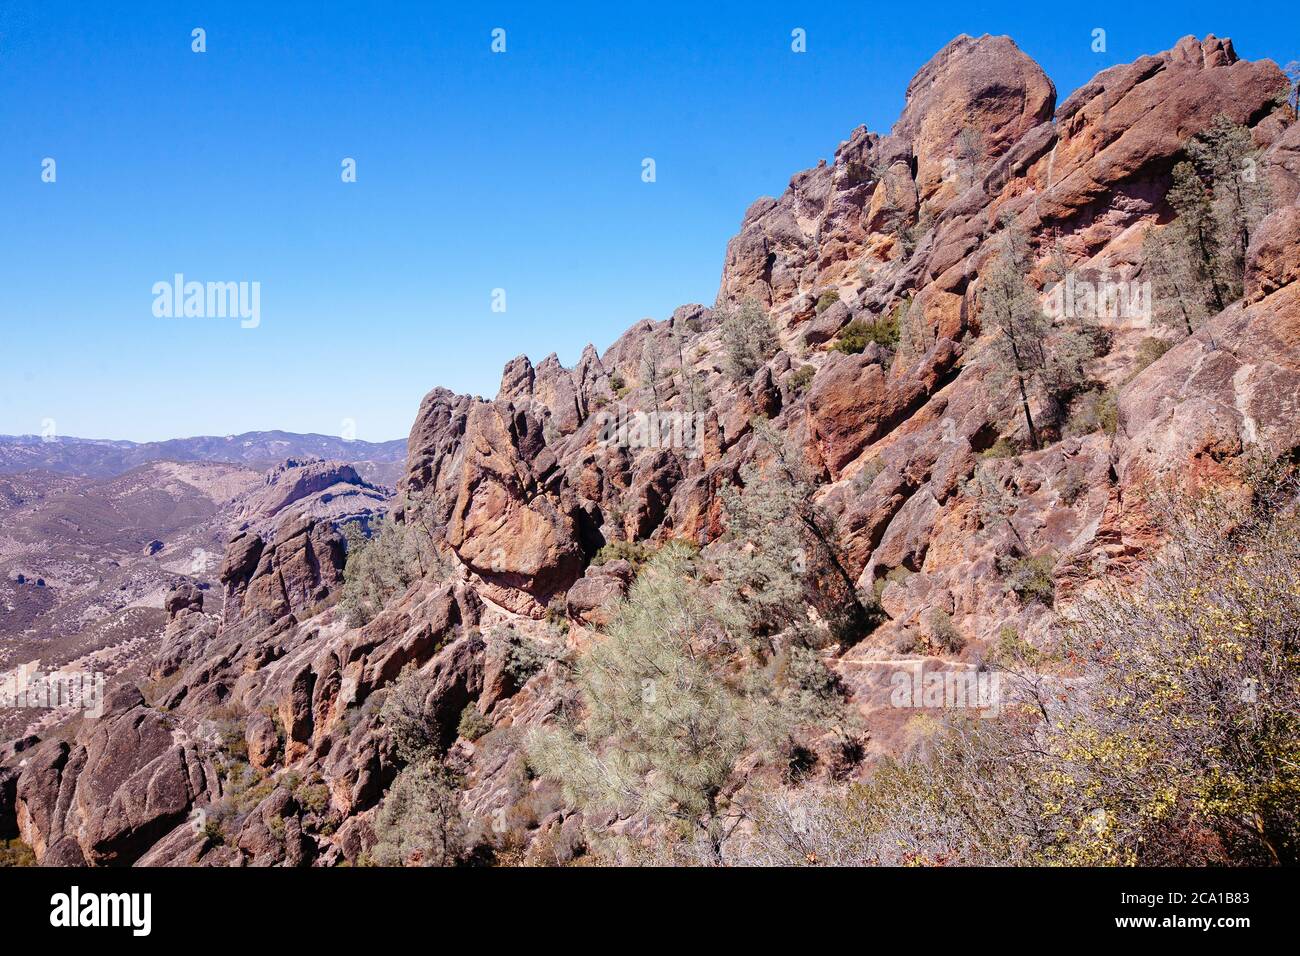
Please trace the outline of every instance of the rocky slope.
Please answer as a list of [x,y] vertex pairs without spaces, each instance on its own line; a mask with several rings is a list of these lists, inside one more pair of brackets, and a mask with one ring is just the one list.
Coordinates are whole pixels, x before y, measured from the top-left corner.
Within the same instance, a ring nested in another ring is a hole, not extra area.
[[[178,590],[144,690],[122,685],[106,718],[14,751],[0,775],[0,831],[18,831],[44,864],[328,864],[361,859],[373,840],[370,821],[399,765],[377,717],[381,697],[408,663],[428,674],[451,762],[464,777],[463,813],[533,861],[567,860],[585,828],[625,827],[634,821],[586,820],[523,769],[519,735],[550,717],[560,703],[560,669],[549,664],[521,683],[511,676],[493,626],[504,621],[557,653],[587,646],[635,571],[625,561],[591,562],[607,543],[688,537],[709,552],[726,548],[719,489],[761,454],[753,422],[763,416],[801,453],[846,540],[849,569],[864,592],[878,594],[887,620],[852,648],[825,652],[869,730],[866,774],[874,757],[909,745],[907,716],[887,706],[888,676],[901,660],[969,667],[1007,632],[1039,641],[1053,612],[1013,589],[1000,569],[1014,534],[1045,564],[1060,608],[1091,578],[1126,573],[1158,543],[1141,492],[1165,475],[1185,483],[1229,480],[1231,462],[1254,449],[1285,455],[1300,447],[1300,419],[1294,414],[1300,365],[1299,128],[1278,97],[1286,82],[1274,63],[1239,60],[1229,40],[1184,38],[1171,50],[1104,71],[1058,106],[1052,81],[1007,38],[961,36],[945,46],[908,86],[906,109],[889,135],[855,129],[830,161],[796,175],[782,196],[755,201],[726,251],[718,302],[636,324],[602,355],[589,347],[574,367],[519,357],[507,366],[495,401],[431,391],[411,427],[397,517],[435,537],[447,565],[409,586],[365,626],[351,627],[334,606],[346,553],[336,531],[316,513],[250,526],[230,543],[220,574],[223,608]],[[1102,319],[1107,348],[1089,363],[1087,396],[1115,396],[1114,429],[1051,424],[1041,450],[1028,449],[1018,398],[990,377],[989,337],[975,304],[1001,232],[1017,225],[1033,239],[1033,286],[1043,288],[1054,253],[1081,279],[1140,274],[1142,233],[1173,218],[1166,194],[1186,141],[1221,116],[1250,128],[1276,207],[1256,232],[1247,259],[1244,298],[1147,365],[1135,358],[1146,339],[1174,337],[1136,317]],[[752,299],[774,316],[781,347],[746,382],[725,375],[719,312]],[[701,415],[696,440],[687,444],[606,442],[610,416],[652,411]],[[827,347],[852,321],[898,313],[908,320],[905,342],[848,354]],[[1003,521],[989,520],[967,484],[978,466],[1012,503]],[[258,785],[234,791],[216,761],[233,747],[246,752]],[[472,703],[492,729],[472,741],[456,738],[456,718]],[[961,650],[944,651],[930,638],[936,609],[963,635]],[[220,840],[201,821],[218,806],[227,812]],[[645,355],[656,355],[661,374],[646,374]]]
[[392,487],[399,475],[406,449],[404,441],[369,442],[324,435],[271,431],[251,432],[222,437],[207,436],[142,443],[126,441],[86,439],[62,436],[47,439],[36,435],[0,436],[0,475],[43,469],[57,474],[99,478],[113,477],[153,461],[196,462],[221,462],[263,471],[286,459],[317,457],[349,461],[368,482]]
[[[109,479],[84,479],[33,471],[0,478],[0,677],[26,662],[39,661],[42,670],[69,668],[138,676],[141,662],[151,657],[167,620],[165,603],[169,590],[190,584],[203,593],[218,585],[222,559],[232,535],[251,529],[266,529],[307,516],[333,527],[356,521],[365,526],[388,509],[389,492],[363,481],[353,466],[335,461],[289,459],[262,475],[248,469],[216,463],[154,462]],[[59,713],[5,708],[0,711],[0,728],[5,738],[49,724]]]

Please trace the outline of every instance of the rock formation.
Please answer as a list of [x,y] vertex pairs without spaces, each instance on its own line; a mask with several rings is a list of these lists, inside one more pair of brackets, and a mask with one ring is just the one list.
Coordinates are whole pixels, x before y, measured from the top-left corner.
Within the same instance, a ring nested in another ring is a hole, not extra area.
[[[375,701],[410,666],[432,678],[430,702],[465,785],[465,813],[480,820],[541,802],[540,785],[522,774],[518,738],[561,706],[558,665],[545,663],[524,681],[510,679],[492,627],[506,622],[558,651],[594,641],[637,570],[615,552],[678,537],[715,549],[726,523],[717,491],[760,455],[752,422],[763,416],[801,452],[818,481],[817,500],[845,533],[852,574],[864,592],[877,594],[886,619],[865,641],[827,656],[871,728],[869,758],[898,749],[903,730],[881,702],[881,656],[915,654],[974,664],[1008,626],[1031,642],[1041,635],[1051,611],[1015,592],[998,569],[1016,535],[1033,555],[1050,555],[1059,601],[1094,577],[1125,568],[1155,545],[1138,489],[1168,475],[1181,482],[1221,480],[1231,462],[1257,446],[1282,455],[1300,448],[1299,128],[1277,97],[1285,81],[1274,63],[1238,60],[1229,40],[1184,38],[1172,50],[1104,71],[1058,106],[1052,81],[1007,38],[960,36],[917,73],[892,133],[853,131],[832,159],[794,176],[782,196],[755,201],[727,249],[716,308],[685,306],[663,321],[640,321],[602,355],[589,347],[574,367],[512,359],[493,401],[433,390],[424,398],[411,431],[395,520],[427,530],[446,568],[409,586],[363,627],[350,627],[334,607],[346,556],[332,517],[317,507],[345,485],[349,515],[372,506],[363,482],[345,466],[288,464],[251,503],[247,528],[232,540],[221,570],[222,611],[181,590],[166,601],[171,620],[153,668],[150,698],[129,686],[70,743],[53,737],[8,758],[0,775],[0,833],[16,828],[43,863],[328,864],[360,858],[374,841],[368,823],[398,768]],[[1144,368],[1133,361],[1139,343],[1165,333],[1126,316],[1102,319],[1109,349],[1088,366],[1093,388],[1115,396],[1115,428],[1055,429],[1041,449],[1029,449],[1016,397],[992,381],[975,299],[1001,229],[1020,226],[1033,240],[1033,286],[1041,290],[1053,248],[1064,248],[1080,276],[1140,275],[1142,233],[1173,218],[1165,196],[1185,142],[1221,116],[1250,127],[1276,205],[1249,246],[1244,297]],[[263,782],[217,840],[192,825],[191,813],[236,799],[212,766],[210,725],[216,712],[244,714],[238,740]],[[751,298],[771,312],[781,347],[750,377],[727,376],[718,313]],[[908,342],[847,354],[828,348],[852,321],[906,320]],[[691,418],[689,443],[608,441],[612,421],[642,427],[652,412]],[[581,820],[561,805],[527,825],[527,838],[572,847]],[[969,488],[977,467],[1014,502],[1004,521],[987,520]],[[939,610],[967,638],[962,649],[915,651]],[[469,706],[494,729],[476,741],[459,737],[457,721]],[[644,355],[657,354],[664,377],[647,375]]]

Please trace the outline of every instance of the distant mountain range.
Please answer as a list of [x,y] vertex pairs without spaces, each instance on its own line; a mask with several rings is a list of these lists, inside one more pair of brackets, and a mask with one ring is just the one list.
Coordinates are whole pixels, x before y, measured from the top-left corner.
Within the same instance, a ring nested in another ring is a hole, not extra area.
[[99,478],[114,477],[146,463],[162,460],[232,463],[263,471],[289,458],[320,457],[345,461],[355,466],[362,478],[373,483],[391,486],[395,483],[406,457],[406,439],[375,443],[319,434],[298,434],[275,430],[252,432],[229,436],[204,436],[143,443],[59,436],[50,440],[36,435],[10,436],[0,435],[0,474],[15,474],[32,470],[46,470],[58,474]]

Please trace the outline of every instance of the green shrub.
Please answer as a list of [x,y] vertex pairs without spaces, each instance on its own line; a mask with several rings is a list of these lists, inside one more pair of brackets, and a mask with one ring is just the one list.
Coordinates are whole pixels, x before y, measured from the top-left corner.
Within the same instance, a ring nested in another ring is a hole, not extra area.
[[202,834],[206,841],[212,846],[216,847],[224,845],[225,841],[225,835],[220,823],[216,820],[209,820],[203,824]]
[[639,807],[668,830],[695,837],[704,862],[722,864],[724,845],[734,829],[727,799],[747,771],[743,761],[750,752],[789,738],[767,702],[733,679],[726,647],[708,639],[740,627],[727,602],[721,602],[672,550],[665,548],[639,577],[608,628],[608,634],[577,661],[576,679],[581,698],[582,725],[561,719],[533,731],[526,743],[529,765],[561,786],[567,804],[595,813],[630,806]]
[[218,761],[217,767],[223,781],[222,794],[222,809],[226,812],[238,814],[246,812],[255,807],[275,790],[276,786],[273,780],[254,768],[242,759],[226,759]]
[[816,313],[820,314],[827,310],[831,306],[840,300],[839,290],[833,289],[822,292],[816,303]]
[[459,863],[465,850],[466,827],[460,813],[460,797],[457,778],[434,760],[425,760],[400,771],[374,818],[373,827],[377,841],[372,852],[374,862],[382,866],[451,866]]
[[965,645],[965,639],[953,624],[951,616],[943,610],[936,608],[929,615],[930,635],[932,642],[942,649],[950,653],[958,653]]
[[592,566],[599,566],[614,560],[626,560],[636,569],[646,563],[653,554],[653,548],[644,542],[638,542],[615,540],[607,543],[601,547],[591,562]]
[[18,839],[0,840],[0,867],[28,867],[37,865],[35,855],[30,846]]
[[349,625],[356,627],[366,624],[376,616],[390,598],[404,590],[420,576],[420,557],[414,529],[383,518],[367,538],[354,523],[347,528],[348,551],[339,605]]
[[510,628],[500,626],[489,633],[487,640],[490,645],[500,650],[504,658],[504,671],[516,687],[521,687],[535,674],[556,657],[550,649]]
[[238,761],[247,760],[248,752],[245,723],[243,719],[225,719],[215,722],[220,739],[219,747],[226,754]]
[[1132,375],[1136,375],[1159,359],[1173,346],[1173,342],[1165,339],[1153,337],[1146,337],[1140,342],[1135,354],[1133,371]]
[[792,391],[796,393],[800,393],[804,391],[811,382],[815,374],[816,370],[812,365],[803,365],[789,376],[788,382]]
[[1106,434],[1112,436],[1116,433],[1118,425],[1118,417],[1117,392],[1108,388],[1103,394],[1098,404],[1098,419],[1101,430]]
[[1108,388],[1098,388],[1083,393],[1072,401],[1069,415],[1063,430],[1066,436],[1081,436],[1100,431],[1112,436],[1115,432],[1118,418],[1117,403],[1117,392]]
[[569,624],[565,599],[563,595],[555,595],[547,605],[545,613],[545,619],[548,624],[564,632],[568,632]]
[[999,639],[992,655],[992,661],[1007,666],[1024,665],[1037,666],[1045,655],[1022,637],[1017,629],[1010,625],[1004,625],[999,631]]
[[747,299],[737,308],[721,308],[720,328],[724,367],[733,381],[741,381],[749,378],[778,350],[779,344],[778,334],[769,314],[756,300]]
[[857,354],[863,352],[870,343],[875,343],[883,347],[892,349],[898,345],[900,330],[899,317],[896,312],[888,316],[871,321],[860,319],[853,320],[841,330],[832,348],[844,354]]
[[385,697],[380,713],[380,720],[392,740],[400,758],[408,763],[424,760],[441,752],[443,735],[436,712],[435,683],[433,678],[420,672],[414,664],[406,664],[397,681]]
[[999,567],[1005,576],[1011,589],[1025,605],[1036,601],[1050,607],[1054,604],[1055,586],[1052,576],[1056,561],[1053,555],[1039,555],[1041,556],[1006,557],[999,560]]
[[894,651],[898,653],[916,653],[921,645],[916,634],[912,629],[908,629],[901,632],[894,642],[893,647]]
[[323,815],[328,812],[330,805],[330,792],[328,787],[318,775],[313,775],[310,781],[303,782],[292,789],[295,797],[299,804],[309,811],[318,815]]
[[458,725],[458,733],[460,737],[472,742],[478,740],[492,729],[492,723],[480,713],[476,704],[471,702],[463,709]]
[[991,446],[981,453],[981,458],[993,460],[1015,458],[1019,453],[1019,447],[1008,438],[1000,437]]

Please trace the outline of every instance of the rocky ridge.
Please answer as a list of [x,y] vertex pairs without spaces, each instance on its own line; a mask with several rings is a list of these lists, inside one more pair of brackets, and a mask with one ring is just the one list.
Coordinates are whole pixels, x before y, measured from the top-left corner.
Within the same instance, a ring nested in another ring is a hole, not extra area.
[[[761,416],[799,450],[819,482],[818,500],[844,531],[852,573],[863,592],[878,593],[886,620],[862,642],[826,654],[870,729],[868,758],[907,747],[909,728],[885,703],[889,668],[901,659],[970,666],[1008,629],[1034,643],[1052,611],[1015,593],[999,570],[1014,531],[1034,555],[1048,555],[1058,605],[1099,575],[1125,573],[1158,543],[1140,492],[1155,478],[1191,483],[1231,481],[1231,462],[1256,448],[1287,455],[1300,446],[1300,306],[1295,264],[1300,258],[1300,128],[1278,97],[1286,82],[1274,63],[1239,60],[1230,40],[1186,37],[1171,50],[1104,71],[1058,106],[1052,81],[1007,38],[960,36],[940,51],[909,85],[905,111],[887,136],[855,129],[830,161],[796,175],[783,195],[754,202],[726,251],[718,301],[634,325],[602,355],[589,346],[574,367],[519,357],[508,364],[493,401],[434,390],[423,400],[410,434],[395,518],[433,531],[447,568],[415,582],[362,627],[350,626],[334,606],[347,554],[336,526],[313,510],[252,524],[231,542],[219,575],[225,603],[219,615],[183,590],[167,601],[168,625],[144,688],[120,687],[104,720],[12,750],[0,771],[0,836],[18,831],[44,864],[325,865],[362,859],[373,839],[369,821],[400,765],[377,718],[382,696],[408,664],[420,668],[435,685],[429,701],[464,784],[463,812],[474,820],[507,819],[527,856],[561,862],[580,850],[582,829],[632,826],[636,821],[586,820],[523,770],[518,738],[560,706],[559,671],[552,662],[521,683],[511,678],[493,627],[504,622],[560,653],[599,639],[599,628],[636,571],[625,561],[592,562],[606,544],[688,538],[708,550],[726,548],[719,489],[763,453],[753,423]],[[1115,429],[1056,430],[1042,449],[990,455],[1026,440],[1016,398],[992,384],[975,301],[1000,231],[1015,224],[1035,240],[1034,286],[1043,286],[1052,249],[1065,249],[1077,276],[1140,275],[1142,233],[1173,218],[1165,193],[1186,141],[1221,116],[1250,128],[1276,206],[1251,241],[1243,298],[1143,368],[1134,359],[1142,340],[1167,334],[1128,317],[1103,322],[1110,349],[1088,365],[1093,386],[1116,395]],[[746,381],[725,374],[719,312],[750,299],[773,315],[781,347]],[[698,441],[687,447],[634,447],[604,440],[611,416],[653,412],[699,415]],[[824,347],[856,320],[875,320],[902,307],[913,322],[907,346],[846,354]],[[1015,503],[1005,522],[987,522],[967,485],[978,464]],[[257,790],[234,792],[214,766],[215,753],[235,745],[262,774]],[[924,640],[939,610],[966,639],[960,651],[940,652]],[[203,813],[220,804],[241,808],[219,840],[203,824]],[[455,719],[473,705],[490,729],[472,741],[458,736]],[[266,519],[281,513],[270,486],[259,507]],[[664,377],[647,375],[644,355],[656,354]],[[313,496],[329,492],[325,479],[305,478]],[[238,714],[236,742],[220,726]]]

